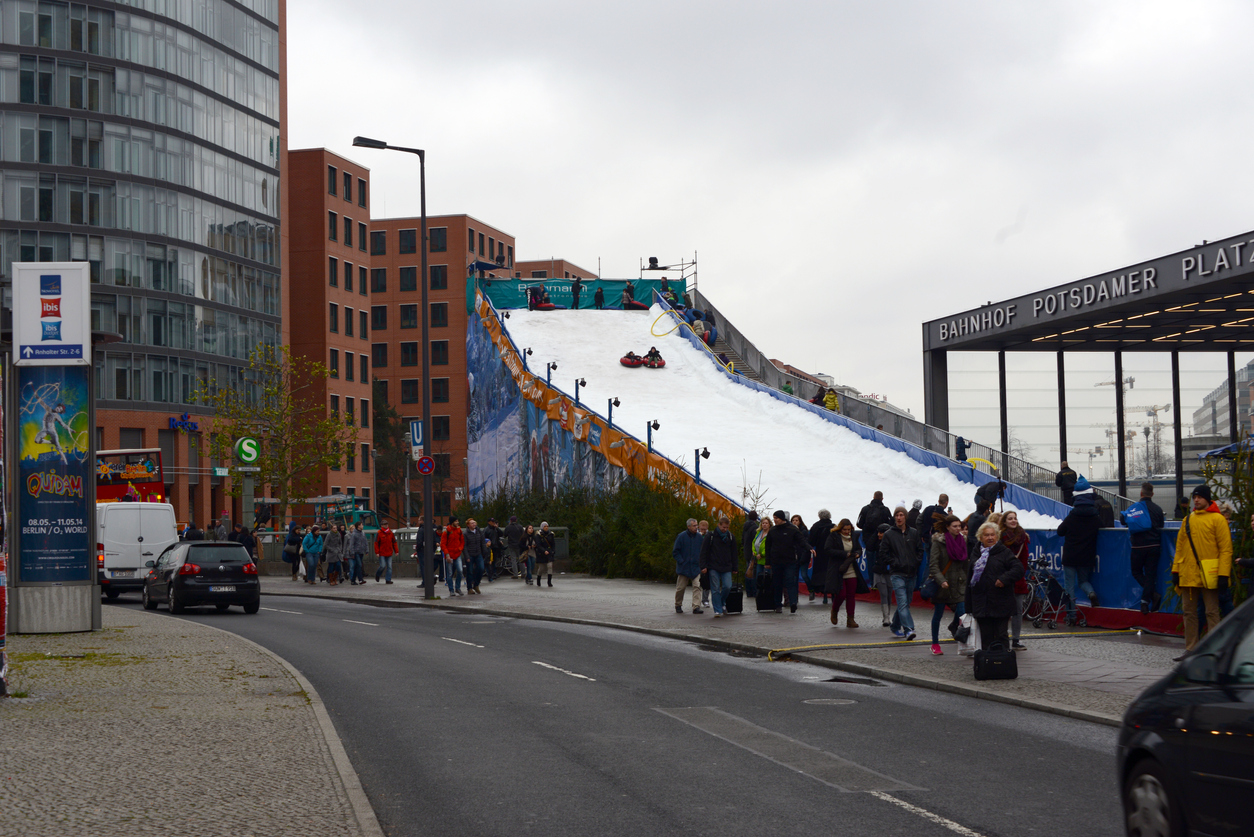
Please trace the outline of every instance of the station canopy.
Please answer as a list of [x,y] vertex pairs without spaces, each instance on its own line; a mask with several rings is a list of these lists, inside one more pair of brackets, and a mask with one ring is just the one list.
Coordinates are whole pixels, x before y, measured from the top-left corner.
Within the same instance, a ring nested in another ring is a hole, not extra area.
[[1254,231],[1056,287],[923,323],[923,351],[1229,351],[1254,347]]

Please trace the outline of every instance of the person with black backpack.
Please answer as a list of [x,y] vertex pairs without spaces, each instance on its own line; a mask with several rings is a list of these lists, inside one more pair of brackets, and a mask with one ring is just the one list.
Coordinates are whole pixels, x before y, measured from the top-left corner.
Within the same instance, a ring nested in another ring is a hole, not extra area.
[[1165,513],[1153,500],[1154,487],[1152,482],[1144,482],[1141,487],[1140,499],[1120,515],[1120,521],[1130,530],[1131,552],[1131,573],[1142,589],[1140,608],[1143,615],[1158,610],[1161,598],[1156,589],[1162,532],[1165,526]]
[[[878,554],[881,526],[891,526],[892,515],[883,503],[883,492],[875,491],[871,502],[861,509],[857,522],[864,553],[872,558]],[[880,573],[873,568],[872,582],[880,594],[883,627],[891,627],[890,596],[890,582],[886,573]]]

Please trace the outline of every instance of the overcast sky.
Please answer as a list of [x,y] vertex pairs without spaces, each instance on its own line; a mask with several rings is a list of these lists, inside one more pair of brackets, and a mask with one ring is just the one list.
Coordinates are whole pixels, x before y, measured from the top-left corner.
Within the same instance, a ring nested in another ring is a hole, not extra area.
[[564,257],[611,278],[636,276],[642,256],[669,262],[699,254],[701,288],[763,352],[922,412],[921,322],[1248,230],[1254,171],[1249,152],[1254,116],[1247,85],[1254,72],[1254,5],[1240,3],[744,2],[424,2],[299,0],[288,5],[290,147],[325,146],[371,167],[375,217],[418,215],[417,163],[409,156],[351,148],[355,133],[427,149],[429,213],[469,213],[516,236],[519,258]]

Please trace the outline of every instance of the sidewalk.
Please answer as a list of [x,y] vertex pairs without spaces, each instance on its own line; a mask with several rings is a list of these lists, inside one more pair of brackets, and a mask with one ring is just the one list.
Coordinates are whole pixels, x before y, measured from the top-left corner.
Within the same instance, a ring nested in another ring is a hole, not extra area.
[[260,646],[224,631],[162,615],[105,606],[101,632],[59,635],[9,636],[11,697],[0,699],[0,832],[6,835],[168,835],[178,833],[221,836],[299,834],[303,837],[374,837],[382,833],[316,692],[294,669]]
[[[897,640],[882,626],[879,603],[858,602],[855,617],[861,627],[853,630],[829,624],[830,609],[803,596],[796,614],[757,613],[748,599],[745,614],[716,619],[708,607],[702,615],[690,614],[686,599],[684,615],[675,614],[671,584],[563,575],[555,578],[553,588],[539,588],[508,578],[481,584],[482,595],[449,598],[446,586],[437,585],[435,602],[424,601],[416,579],[399,579],[391,586],[369,580],[362,586],[293,583],[287,577],[263,576],[262,588],[265,595],[312,596],[399,606],[430,606],[617,627],[762,654],[788,648],[790,658],[858,674],[1014,704],[1107,724],[1116,724],[1133,697],[1172,668],[1171,658],[1182,651],[1182,640],[1124,631],[1031,628],[1026,622],[1022,639],[1029,649],[1018,654],[1019,678],[1014,681],[976,682],[969,659],[959,656],[953,641],[942,642],[943,657],[930,653],[931,608],[912,610],[919,639],[911,643]],[[947,612],[940,632],[943,638],[952,615]],[[807,648],[833,644],[838,648]]]

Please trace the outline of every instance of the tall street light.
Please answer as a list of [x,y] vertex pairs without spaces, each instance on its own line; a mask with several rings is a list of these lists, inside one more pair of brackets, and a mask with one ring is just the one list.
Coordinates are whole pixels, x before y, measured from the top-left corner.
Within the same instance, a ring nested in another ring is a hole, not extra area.
[[[423,397],[422,401],[423,441],[423,455],[429,455],[429,442],[431,435],[429,305],[428,297],[429,283],[428,253],[429,249],[426,209],[425,184],[425,151],[421,149],[392,146],[383,141],[359,136],[354,138],[353,147],[400,151],[417,155],[420,163],[421,263],[421,308]],[[424,595],[426,599],[435,599],[434,558],[434,513],[431,474],[423,474],[423,561]]]

